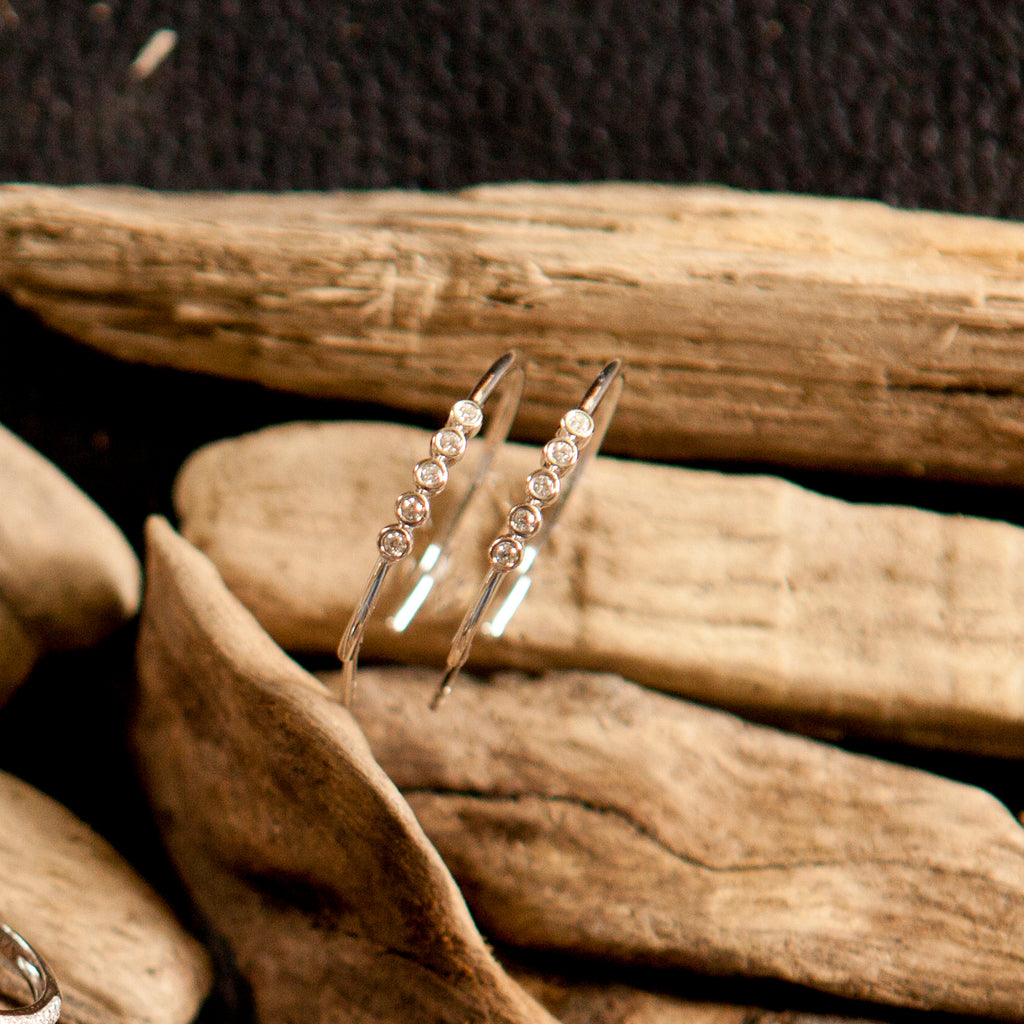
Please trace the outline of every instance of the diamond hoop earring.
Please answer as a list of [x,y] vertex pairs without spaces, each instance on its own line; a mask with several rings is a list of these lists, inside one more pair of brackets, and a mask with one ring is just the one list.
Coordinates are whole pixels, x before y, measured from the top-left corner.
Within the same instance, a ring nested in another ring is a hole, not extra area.
[[436,528],[434,540],[426,549],[413,572],[415,579],[408,596],[389,622],[396,631],[403,631],[422,605],[433,586],[445,570],[447,555],[457,526],[471,498],[484,479],[492,459],[507,436],[522,396],[526,377],[514,352],[507,352],[487,370],[467,399],[454,403],[445,425],[431,437],[429,457],[418,462],[413,470],[415,488],[400,495],[395,506],[398,522],[386,526],[377,537],[378,560],[361,598],[346,627],[337,651],[341,664],[339,695],[346,707],[351,704],[355,687],[355,669],[367,622],[376,605],[389,570],[413,552],[413,531],[431,519],[431,502],[448,484],[449,468],[465,456],[469,442],[483,429],[485,404],[500,387],[501,397],[484,433],[482,453],[466,493]]
[[16,1020],[21,1024],[54,1024],[59,1018],[61,1010],[61,996],[55,979],[47,964],[23,938],[6,924],[0,923],[0,954],[13,963],[28,985],[32,995],[32,1003],[9,1010],[0,1010],[0,1022],[7,1019]]
[[587,465],[599,450],[624,385],[621,361],[613,360],[605,366],[587,392],[579,406],[566,413],[554,438],[543,447],[543,466],[526,477],[527,500],[512,507],[507,520],[508,530],[493,541],[488,552],[490,567],[473,604],[465,615],[455,636],[447,659],[445,675],[430,705],[435,711],[451,690],[452,684],[467,661],[472,644],[495,597],[509,578],[514,580],[504,600],[487,625],[490,636],[500,636],[532,585],[529,573],[539,550],[548,537]]

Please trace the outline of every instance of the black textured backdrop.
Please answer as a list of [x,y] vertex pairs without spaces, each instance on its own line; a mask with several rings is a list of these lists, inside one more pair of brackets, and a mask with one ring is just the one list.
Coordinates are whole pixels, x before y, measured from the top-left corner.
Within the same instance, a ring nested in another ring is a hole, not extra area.
[[[873,197],[898,204],[1012,217],[1024,215],[1024,110],[1022,6],[1012,0],[754,0],[615,2],[611,0],[354,0],[333,4],[283,0],[89,3],[84,0],[0,0],[0,180],[132,182],[158,188],[276,189],[403,186],[447,189],[482,181],[614,178],[720,182],[748,188]],[[144,82],[128,71],[135,55],[154,30],[176,30],[178,47]]]
[[[354,0],[333,4],[277,0],[163,3],[146,0],[0,0],[0,181],[123,182],[168,189],[453,188],[486,181],[618,179],[719,182],[740,187],[877,198],[897,205],[1024,218],[1024,5],[1010,0],[748,0],[544,2],[537,0]],[[138,548],[145,514],[169,511],[169,484],[183,456],[205,441],[289,418],[364,415],[367,410],[270,394],[254,387],[119,364],[52,334],[0,297],[0,420],[53,459],[110,512]],[[124,736],[132,699],[132,626],[93,652],[48,658],[0,716],[0,766],[24,776],[61,799],[111,839],[201,931],[161,854]],[[907,482],[818,477],[803,482],[848,495],[1022,519],[1019,494]],[[913,754],[932,769],[981,782],[1020,809],[1018,776],[986,761]],[[218,993],[203,1017],[210,1022],[247,1021],[246,994],[221,953]],[[143,81],[131,75],[131,61],[154,32],[168,27],[179,35],[174,51]],[[795,994],[738,989],[730,983],[727,997],[795,1006]]]

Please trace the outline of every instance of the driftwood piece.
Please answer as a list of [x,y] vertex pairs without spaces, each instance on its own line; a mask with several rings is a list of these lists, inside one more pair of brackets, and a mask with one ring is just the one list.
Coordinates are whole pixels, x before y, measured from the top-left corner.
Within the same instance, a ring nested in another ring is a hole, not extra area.
[[783,979],[855,999],[1018,1020],[1024,1019],[1024,832],[1003,804],[979,789],[763,727],[607,676],[567,673],[533,679],[506,673],[489,685],[467,680],[437,715],[425,710],[437,678],[431,672],[412,670],[364,670],[355,711],[375,757],[396,782],[461,885],[476,918],[488,934],[511,945],[566,950],[636,963]]
[[[0,773],[0,918],[20,931],[51,964],[62,992],[64,1024],[189,1024],[210,988],[210,966],[204,950],[181,929],[164,903],[106,842],[54,801],[9,775]],[[0,993],[13,999],[25,997],[6,972],[0,976]]]
[[865,1020],[858,1018],[695,1000],[615,982],[580,981],[513,968],[512,976],[563,1024],[868,1024]]
[[322,195],[162,195],[122,189],[9,186],[0,190],[0,289],[62,331],[123,358],[248,379],[280,388],[376,401],[438,414],[456,396],[466,365],[484,365],[514,342],[535,365],[521,430],[534,434],[576,397],[583,379],[613,355],[625,359],[631,379],[610,439],[612,450],[648,457],[729,458],[1017,484],[1024,482],[1024,284],[1020,278],[1024,226],[985,219],[893,210],[871,202],[742,193],[718,188],[615,184],[487,186],[452,195],[395,192]]
[[49,461],[10,432],[0,426],[0,704],[24,680],[37,660],[48,651],[83,648],[94,644],[136,613],[139,600],[140,566],[128,542],[104,513]]
[[457,1024],[470,1020],[543,1024],[552,1018],[503,973],[478,934],[455,883],[396,789],[377,765],[349,713],[331,700],[320,683],[287,658],[223,586],[211,564],[160,520],[151,520],[148,531],[147,588],[139,640],[140,710],[136,740],[152,800],[160,814],[169,848],[202,909],[233,946],[239,966],[251,983],[260,1020],[349,1024],[421,1021]]
[[[920,744],[1017,757],[1024,751],[1024,692],[1020,686],[1024,623],[1024,530],[1004,524],[897,507],[853,505],[817,495],[777,479],[693,471],[602,458],[593,464],[536,566],[534,587],[500,641],[480,637],[472,650],[477,666],[580,667],[614,671],[655,687],[823,735],[849,731]],[[428,450],[427,432],[390,424],[285,425],[210,446],[193,455],[177,479],[176,502],[184,534],[213,559],[229,586],[282,645],[294,650],[332,652],[373,565],[376,532],[393,517],[393,499],[409,486],[411,465]],[[483,553],[501,518],[501,492],[478,501],[451,574],[401,638],[385,630],[383,612],[371,619],[364,652],[373,657],[439,664],[483,571]],[[537,461],[536,449],[509,445],[495,468],[517,486]]]

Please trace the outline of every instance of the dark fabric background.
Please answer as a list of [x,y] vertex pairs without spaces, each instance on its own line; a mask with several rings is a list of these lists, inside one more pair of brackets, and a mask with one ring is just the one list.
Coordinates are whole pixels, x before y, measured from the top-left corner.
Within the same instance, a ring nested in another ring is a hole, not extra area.
[[[335,4],[278,0],[164,3],[147,0],[0,0],[0,181],[129,183],[164,189],[456,188],[484,181],[617,179],[723,183],[740,187],[877,198],[896,205],[1024,218],[1024,6],[1010,0],[746,0],[543,2],[536,0],[354,0]],[[186,453],[206,441],[292,418],[367,415],[371,410],[271,394],[254,387],[120,364],[56,336],[0,298],[0,420],[54,460],[110,512],[140,551],[142,522],[150,511],[170,513],[169,484]],[[131,626],[93,652],[48,658],[0,717],[0,764],[51,792],[109,837],[168,897],[191,925],[202,932],[161,853],[125,739],[133,691]],[[1019,494],[819,475],[802,481],[853,498],[893,501],[1022,519]],[[1020,809],[1019,786],[1000,764],[874,748],[986,786]],[[219,987],[204,1020],[247,1021],[246,992],[219,949]],[[133,78],[130,63],[154,30],[176,30],[178,46],[147,80]],[[795,995],[734,987],[722,996],[793,1007],[802,1001]],[[808,1008],[829,1008],[816,996]]]
[[[1013,217],[1024,214],[1024,102],[1022,5],[1011,0],[702,0],[619,0],[352,0],[335,4],[283,0],[89,3],[60,0],[0,0],[0,180],[132,182],[157,188],[312,189],[398,186],[447,189],[484,181],[613,178],[720,182],[743,187],[871,197],[902,205]],[[178,47],[147,80],[133,81],[128,68],[141,45],[160,27],[178,32]]]

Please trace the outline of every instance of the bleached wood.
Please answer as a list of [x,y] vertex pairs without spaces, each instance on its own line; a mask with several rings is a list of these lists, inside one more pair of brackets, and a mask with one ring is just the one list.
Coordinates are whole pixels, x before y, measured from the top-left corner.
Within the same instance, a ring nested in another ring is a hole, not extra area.
[[932,775],[843,751],[637,687],[616,677],[573,672],[532,678],[508,672],[487,683],[466,679],[436,715],[426,709],[437,679],[426,670],[364,670],[355,711],[375,757],[399,787],[459,881],[476,918],[487,933],[511,945],[576,952],[630,963],[783,979],[860,1000],[1018,1020],[1024,1019],[1024,832],[1008,810],[988,793]]
[[167,195],[122,189],[9,186],[0,189],[0,289],[62,331],[123,358],[215,373],[306,393],[365,399],[438,414],[458,392],[468,366],[484,365],[514,342],[535,365],[520,432],[541,435],[593,370],[615,355],[630,365],[630,382],[609,443],[616,451],[649,457],[754,459],[786,464],[1019,484],[1024,480],[1024,283],[1024,225],[982,219],[896,210],[871,202],[745,193],[718,188],[615,184],[525,185],[479,187],[456,195],[390,192],[319,195]]
[[128,542],[106,515],[49,461],[10,432],[0,426],[0,704],[22,682],[40,656],[51,650],[81,649],[97,642],[136,613],[139,601],[140,566]]
[[232,946],[239,966],[251,984],[259,1021],[295,1024],[407,1024],[411,1021],[552,1024],[552,1018],[506,976],[486,948],[451,877],[395,787],[377,765],[350,714],[330,699],[321,684],[282,653],[222,584],[210,562],[156,518],[148,526],[147,586],[139,638],[140,707],[135,741],[148,789],[178,869],[208,918]]
[[[862,1018],[787,1010],[772,1010],[755,1006],[699,1000],[616,982],[571,979],[519,968],[511,971],[514,978],[549,1009],[561,1024],[868,1024]],[[734,997],[740,994],[741,983],[729,994]]]
[[[644,684],[820,734],[852,732],[922,744],[1019,758],[1024,747],[1024,531],[1006,524],[904,508],[846,504],[769,477],[723,475],[599,457],[587,473],[550,542],[537,559],[533,588],[501,640],[479,637],[472,652],[477,666],[578,667],[617,671]],[[184,534],[214,560],[227,583],[278,641],[289,649],[332,653],[374,563],[377,531],[394,518],[394,498],[411,485],[411,466],[428,451],[428,431],[370,423],[290,424],[212,445],[191,456],[176,482],[176,503]],[[496,485],[470,512],[466,533],[456,546],[454,569],[403,636],[385,628],[386,607],[370,621],[364,652],[367,657],[438,665],[484,571],[484,553],[503,516],[504,489]],[[525,473],[539,463],[537,448],[508,445],[494,466],[499,479],[521,489]]]
[[[426,711],[435,676],[426,670],[363,670],[356,709],[362,731],[315,680],[284,656],[224,588],[210,563],[159,520],[150,523],[147,593],[140,639],[141,705],[137,740],[147,782],[172,853],[204,912],[228,939],[253,988],[261,1019],[378,1021],[420,1019],[548,1020],[490,959],[447,872],[416,820],[437,840],[487,931],[506,942],[670,967],[783,978],[854,998],[1020,1020],[1024,981],[1018,968],[1024,949],[1024,834],[1005,807],[979,790],[761,727],[602,675],[503,676],[488,685],[464,679],[441,714]],[[404,790],[417,819],[384,773],[375,756]]]
[[[0,918],[19,931],[49,961],[62,992],[64,1024],[190,1024],[211,986],[211,972],[206,952],[184,932],[164,903],[106,842],[52,800],[12,776],[0,772]],[[0,992],[16,1002],[24,1002],[25,994],[6,971],[0,974]],[[40,742],[47,741],[41,728]]]

